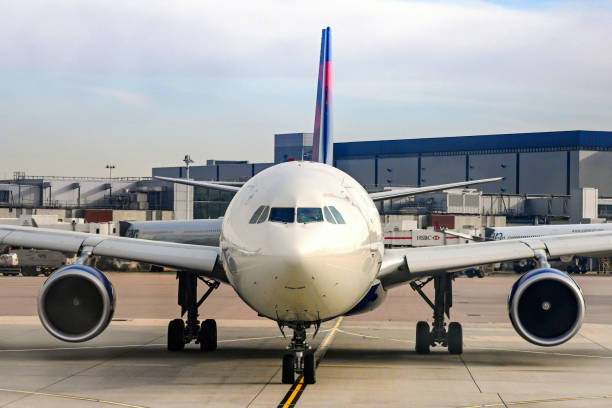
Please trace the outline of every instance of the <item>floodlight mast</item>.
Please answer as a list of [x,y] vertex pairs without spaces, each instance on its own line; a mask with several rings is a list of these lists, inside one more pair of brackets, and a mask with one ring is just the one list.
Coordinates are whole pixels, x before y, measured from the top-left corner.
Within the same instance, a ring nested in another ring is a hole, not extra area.
[[109,169],[109,199],[112,199],[112,170],[116,168],[116,166],[112,164],[108,164],[104,167],[107,169]]
[[[194,162],[191,158],[189,154],[185,154],[183,161],[185,163],[186,171],[186,179],[189,180],[189,176],[190,166]],[[189,197],[189,191],[190,187],[186,185],[186,216],[185,214],[186,219],[190,219],[189,214],[189,206],[190,202]]]

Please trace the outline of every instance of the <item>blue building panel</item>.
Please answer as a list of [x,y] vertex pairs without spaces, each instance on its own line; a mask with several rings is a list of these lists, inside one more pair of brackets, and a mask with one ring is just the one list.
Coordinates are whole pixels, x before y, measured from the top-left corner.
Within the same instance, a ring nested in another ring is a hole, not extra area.
[[571,194],[568,191],[568,155],[566,151],[556,151],[554,152],[541,152],[521,153],[519,167],[518,171],[519,175],[519,194],[530,194],[534,195],[541,194],[562,195]]
[[612,150],[612,132],[575,130],[571,131],[524,133],[432,138],[374,141],[334,143],[334,156],[336,160],[359,156],[374,156],[427,155],[444,153],[449,154],[467,152],[473,153],[478,152],[487,153],[542,149],[543,150],[577,150],[581,149],[596,150]]
[[365,186],[372,186],[376,184],[376,164],[374,159],[350,159],[348,160],[340,160],[336,161],[336,167],[348,174],[361,184]]
[[477,154],[468,156],[469,176],[470,179],[480,179],[492,177],[503,177],[503,180],[496,182],[481,185],[477,188],[485,193],[497,194],[501,193],[508,194],[517,194],[520,192],[516,190],[517,182],[517,160],[518,154],[514,153],[502,153],[500,154]]

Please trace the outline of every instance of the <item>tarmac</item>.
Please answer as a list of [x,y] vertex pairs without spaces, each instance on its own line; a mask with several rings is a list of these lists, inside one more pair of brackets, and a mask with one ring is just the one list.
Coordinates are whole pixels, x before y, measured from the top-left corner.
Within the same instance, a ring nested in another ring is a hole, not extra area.
[[456,280],[451,318],[464,325],[464,352],[461,356],[449,355],[444,349],[434,348],[429,356],[414,353],[415,324],[417,320],[431,320],[431,309],[408,287],[393,288],[383,306],[368,314],[337,319],[326,323],[311,344],[317,348],[318,367],[316,384],[281,385],[281,358],[287,343],[275,323],[259,317],[240,300],[230,287],[222,286],[206,302],[201,311],[204,318],[217,318],[219,338],[218,351],[201,353],[196,345],[189,345],[184,352],[173,353],[166,351],[166,329],[168,321],[178,314],[175,276],[169,274],[109,273],[118,295],[116,318],[102,335],[86,343],[63,343],[49,335],[41,326],[36,315],[36,296],[44,277],[0,277],[0,407],[291,407],[544,407],[612,407],[612,276],[585,276],[577,279],[586,296],[587,312],[585,323],[577,336],[562,346],[543,348],[526,343],[513,329],[507,318],[506,303],[509,290],[516,277],[512,275]]

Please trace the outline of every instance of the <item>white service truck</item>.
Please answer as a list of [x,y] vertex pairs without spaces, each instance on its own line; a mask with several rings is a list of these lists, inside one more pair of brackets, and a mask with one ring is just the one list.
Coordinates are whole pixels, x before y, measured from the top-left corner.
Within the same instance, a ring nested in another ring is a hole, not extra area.
[[12,249],[10,248],[5,250],[3,254],[0,254],[0,273],[6,276],[16,276],[20,274],[24,276],[37,276],[41,274],[48,276],[57,269],[65,265],[67,261],[66,255],[60,252],[46,250],[24,249]]

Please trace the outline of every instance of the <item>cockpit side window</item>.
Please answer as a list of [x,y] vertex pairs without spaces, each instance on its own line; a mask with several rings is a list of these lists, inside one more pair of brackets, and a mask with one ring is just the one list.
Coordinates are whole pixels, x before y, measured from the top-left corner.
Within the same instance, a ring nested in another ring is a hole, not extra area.
[[289,208],[290,207],[273,207],[270,211],[269,221],[273,222],[292,223],[295,221],[295,210],[293,207]]
[[325,220],[333,224],[336,224],[336,222],[331,213],[328,207],[327,206],[323,208],[324,212]]
[[338,224],[345,224],[345,221],[339,211],[333,206],[329,206],[329,208]]
[[270,208],[269,206],[265,206],[265,207],[259,218],[257,222],[258,224],[262,223],[266,221],[268,217]]
[[323,222],[323,214],[321,208],[312,208],[305,207],[301,208],[297,208],[297,222],[300,223]]
[[251,218],[249,222],[249,224],[253,224],[257,223],[257,222],[265,208],[266,207],[262,205],[255,211]]

